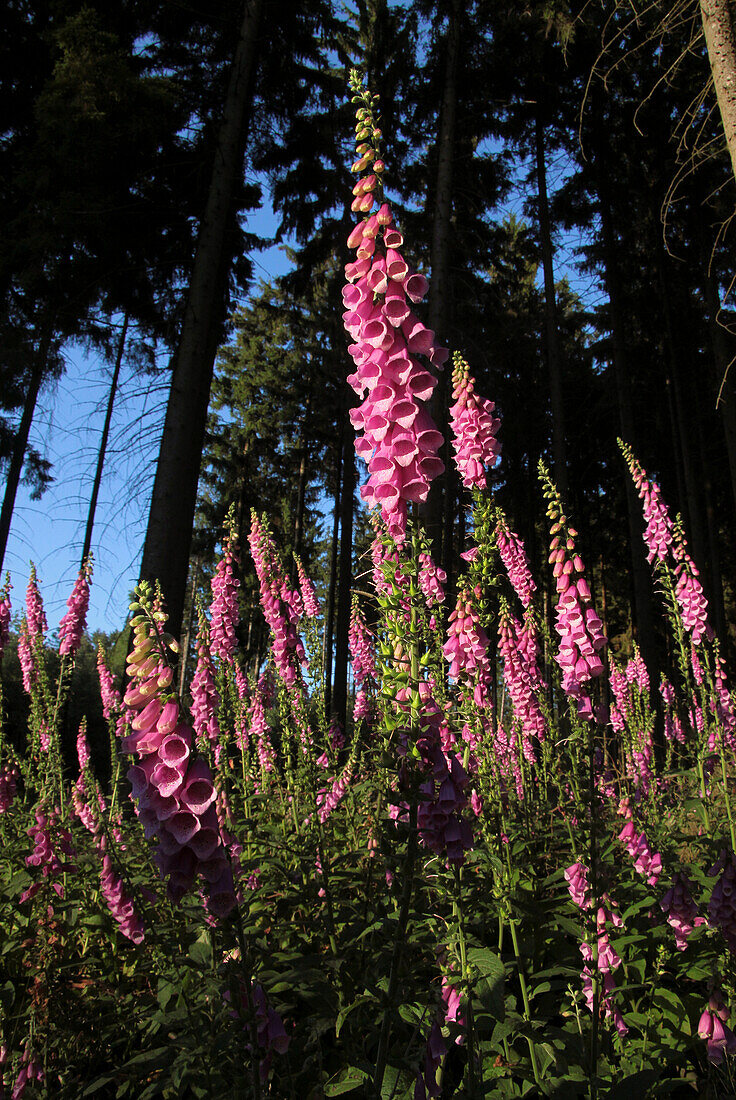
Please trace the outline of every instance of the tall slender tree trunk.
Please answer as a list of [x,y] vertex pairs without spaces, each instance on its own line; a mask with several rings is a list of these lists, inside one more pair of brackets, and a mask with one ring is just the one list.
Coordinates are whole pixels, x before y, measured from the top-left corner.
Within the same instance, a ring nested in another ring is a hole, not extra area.
[[713,489],[709,471],[709,466],[705,435],[703,401],[699,398],[696,403],[696,410],[698,434],[699,468],[705,517],[708,549],[708,566],[710,578],[710,590],[712,621],[719,639],[725,639],[725,612],[719,540],[719,526],[715,513]]
[[537,104],[535,119],[535,153],[539,219],[539,235],[543,262],[546,345],[552,416],[553,465],[555,481],[563,499],[569,502],[566,450],[564,404],[564,392],[562,378],[562,360],[559,337],[554,276],[553,253],[547,183],[544,133],[539,104]]
[[0,571],[2,570],[18,488],[22,472],[31,426],[41,384],[46,369],[51,337],[45,332],[41,334],[38,348],[35,352],[21,419],[13,447],[0,516]]
[[[437,167],[433,197],[431,249],[430,253],[431,275],[428,303],[428,325],[436,334],[439,342],[448,338],[452,297],[450,256],[454,179],[455,138],[458,91],[457,87],[460,44],[461,0],[451,0],[446,40],[444,81],[437,136]],[[445,439],[440,455],[447,471],[436,480],[426,505],[419,510],[433,545],[433,557],[447,569],[451,548],[442,546],[444,509],[453,505],[444,502],[451,492],[449,475],[450,455],[449,440]],[[430,413],[441,431],[446,435],[449,388],[448,370],[441,373],[430,404]]]
[[300,437],[299,452],[300,458],[297,485],[297,496],[294,529],[294,554],[300,557],[302,550],[306,488],[307,478],[307,447],[306,438],[311,402],[311,395],[307,395],[305,406],[305,413]]
[[672,381],[677,433],[682,461],[685,485],[685,494],[693,556],[699,568],[705,570],[708,566],[700,504],[700,488],[693,451],[690,427],[693,417],[698,415],[697,405],[688,387],[687,372],[683,366],[681,357],[682,345],[682,333],[675,330],[673,303],[673,287],[669,277],[668,260],[663,248],[659,248],[658,264],[660,287],[660,297],[664,322],[665,343]]
[[700,10],[715,89],[734,174],[736,179],[736,11],[732,0],[700,0]]
[[355,458],[352,433],[346,430],[343,445],[341,500],[340,505],[341,521],[336,623],[335,632],[335,658],[333,688],[331,706],[332,712],[344,728],[346,720],[347,695],[348,638],[351,607],[353,512],[355,483]]
[[328,715],[331,709],[334,625],[338,567],[338,558],[342,461],[342,454],[344,442],[344,435],[348,430],[341,420],[342,432],[337,453],[335,480],[335,491],[330,556],[330,566],[326,606],[323,651],[324,689],[324,701],[325,711]]
[[183,699],[188,677],[189,658],[193,627],[196,610],[196,590],[199,574],[200,562],[196,558],[192,563],[192,575],[186,619],[180,645],[179,664],[178,673],[179,677],[178,684],[179,698]]
[[736,511],[736,393],[730,373],[736,353],[732,336],[719,321],[721,306],[720,296],[715,277],[707,266],[704,282],[704,292],[709,332],[715,368],[715,400],[722,422],[728,458],[732,497]]
[[[612,364],[621,436],[629,445],[636,447],[636,437],[629,380],[621,291],[616,256],[616,241],[609,198],[604,184],[605,164],[599,174],[599,198],[604,255],[604,278],[610,305],[613,354]],[[627,513],[631,559],[635,633],[643,658],[653,673],[658,667],[652,618],[650,572],[646,560],[642,535],[643,524],[640,503],[631,478],[627,473],[625,477]]]
[[219,135],[206,208],[200,230],[181,335],[175,356],[170,394],[156,472],[141,569],[141,579],[161,582],[169,614],[169,630],[176,636],[180,634],[199,474],[214,361],[224,318],[227,278],[230,262],[226,240],[233,216],[235,195],[242,167],[252,100],[259,24],[263,0],[245,0],[244,16],[234,56]]
[[90,553],[96,510],[112,416],[124,351],[130,315],[126,312],[120,334],[102,434],[98,451],[98,455],[86,525],[81,561],[82,566]]

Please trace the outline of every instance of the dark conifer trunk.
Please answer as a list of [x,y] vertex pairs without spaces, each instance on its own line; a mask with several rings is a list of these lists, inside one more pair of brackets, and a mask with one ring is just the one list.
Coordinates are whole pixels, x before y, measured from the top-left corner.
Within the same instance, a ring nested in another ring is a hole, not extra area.
[[324,704],[326,714],[330,713],[332,697],[332,680],[334,625],[338,567],[338,551],[342,473],[342,455],[345,435],[348,431],[341,418],[342,431],[336,457],[335,489],[330,556],[330,566],[325,618],[325,629],[323,649],[324,689]]
[[346,430],[344,436],[342,464],[342,479],[340,508],[341,518],[339,565],[337,593],[337,608],[335,634],[335,658],[333,688],[331,704],[332,713],[344,727],[346,722],[347,698],[348,638],[351,607],[353,514],[355,482],[355,459],[352,433]]
[[674,286],[670,276],[667,256],[659,249],[658,266],[660,286],[660,298],[664,322],[665,346],[670,369],[677,435],[682,462],[685,488],[685,498],[693,556],[699,569],[707,569],[707,560],[700,504],[700,487],[695,464],[690,428],[693,417],[697,417],[697,405],[688,385],[687,372],[682,363],[683,333],[675,330],[673,303]]
[[[605,283],[610,305],[611,327],[613,352],[611,364],[618,408],[620,432],[623,440],[636,450],[637,441],[632,405],[626,348],[625,333],[616,251],[616,241],[609,198],[603,179],[605,175],[605,164],[601,164],[599,174],[599,199],[603,245]],[[643,526],[640,502],[628,471],[625,476],[629,544],[631,556],[634,624],[636,638],[643,657],[652,673],[657,669],[651,602],[651,580],[642,538]]]
[[715,402],[720,413],[728,458],[732,498],[736,513],[736,393],[731,375],[731,364],[736,352],[732,336],[719,321],[721,302],[716,280],[707,263],[704,283],[704,289],[708,326],[715,368],[714,381]]
[[562,364],[558,326],[554,274],[552,241],[547,184],[544,133],[539,104],[537,104],[535,119],[535,153],[540,245],[543,259],[546,350],[551,398],[553,447],[553,468],[555,480],[563,500],[569,503],[569,492],[567,470]]
[[35,352],[21,419],[13,447],[0,516],[0,571],[2,570],[18,488],[22,472],[31,426],[40,388],[46,370],[50,343],[48,332],[43,332],[38,347]]
[[[430,253],[431,275],[428,303],[428,325],[435,333],[439,343],[448,339],[452,296],[450,264],[451,224],[453,201],[456,116],[458,92],[457,86],[460,43],[461,0],[452,0],[449,9],[446,43],[443,95],[440,110],[437,139],[437,166],[433,196],[431,249]],[[445,508],[452,510],[452,505],[444,501],[450,490],[450,479],[446,473],[435,480],[426,505],[420,509],[420,514],[433,545],[432,550],[435,560],[448,570],[450,548],[442,545]],[[447,434],[447,411],[449,403],[449,372],[447,368],[441,374],[430,405],[430,412],[443,435]],[[450,461],[450,442],[446,439],[440,454],[447,471]]]
[[230,262],[227,241],[243,159],[251,106],[259,23],[263,0],[245,0],[245,11],[233,61],[214,162],[206,210],[202,221],[181,334],[175,356],[171,387],[157,467],[141,568],[141,579],[161,582],[169,615],[169,630],[177,637],[181,627],[196,498],[214,360],[224,320],[227,280]]
[[97,504],[108,440],[113,409],[124,351],[129,320],[127,312],[124,317],[122,329],[120,334],[113,373],[110,388],[102,434],[98,451],[98,455],[85,532],[81,561],[83,565],[90,552]]
[[707,440],[714,436],[713,414],[712,407],[708,409],[703,391],[697,387],[695,396],[694,409],[697,428],[697,471],[700,484],[705,523],[705,531],[708,555],[707,566],[710,584],[709,588],[711,619],[717,635],[721,640],[725,640],[725,610],[721,562],[719,525],[714,504],[714,491],[710,473],[711,459]]

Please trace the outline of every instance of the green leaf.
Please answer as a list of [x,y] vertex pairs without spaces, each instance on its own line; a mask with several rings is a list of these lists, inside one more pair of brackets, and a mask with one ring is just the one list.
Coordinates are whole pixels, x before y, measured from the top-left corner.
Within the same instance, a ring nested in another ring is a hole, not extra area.
[[212,951],[208,933],[204,933],[190,946],[188,954],[193,961],[203,967],[211,963]]
[[353,1091],[361,1085],[367,1078],[368,1074],[364,1071],[355,1067],[349,1067],[333,1078],[324,1085],[324,1096],[331,1097],[345,1094]]
[[649,1087],[657,1082],[660,1074],[654,1070],[644,1070],[630,1075],[617,1083],[605,1094],[605,1100],[632,1100],[632,1097],[645,1096]]
[[505,1016],[504,986],[505,978],[505,967],[501,959],[488,948],[469,948],[467,953],[469,964],[479,973],[479,979],[475,982],[474,993],[480,1003],[495,1019],[502,1021]]
[[376,999],[370,994],[362,994],[356,998],[353,1002],[339,1011],[335,1025],[335,1031],[336,1037],[339,1037],[343,1025],[348,1016],[357,1008],[366,1003],[375,1002]]
[[110,1076],[104,1076],[89,1084],[82,1094],[82,1096],[90,1096],[97,1092],[101,1089],[104,1088],[114,1081],[114,1078]]

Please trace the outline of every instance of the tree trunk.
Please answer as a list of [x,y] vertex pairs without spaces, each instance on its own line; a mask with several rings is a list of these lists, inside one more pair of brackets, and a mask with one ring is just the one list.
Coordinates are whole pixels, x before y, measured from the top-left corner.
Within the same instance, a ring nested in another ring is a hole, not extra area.
[[340,509],[341,519],[339,566],[337,593],[337,609],[335,635],[335,658],[333,688],[331,706],[332,713],[345,729],[347,704],[348,637],[351,608],[353,512],[355,481],[355,460],[352,433],[346,430],[344,438],[342,480]]
[[35,355],[22,415],[12,452],[0,516],[0,571],[2,570],[18,488],[20,481],[31,426],[40,387],[45,371],[50,344],[50,338],[46,335],[42,335],[38,350]]
[[710,579],[710,593],[712,621],[717,635],[721,640],[725,640],[725,613],[719,541],[719,527],[716,517],[713,499],[713,490],[709,472],[703,427],[702,410],[698,410],[698,437],[700,456],[700,469],[702,476],[702,493],[705,511],[707,540],[709,553],[708,560]]
[[[431,275],[428,302],[428,327],[434,331],[439,342],[448,339],[451,299],[450,247],[453,197],[458,65],[460,48],[460,25],[462,6],[460,0],[452,0],[447,31],[444,82],[437,137],[437,170],[435,180],[430,259]],[[449,480],[447,473],[436,479],[426,505],[420,507],[420,514],[432,543],[432,554],[436,561],[444,565],[449,555],[442,546],[444,508],[443,501],[449,490]],[[448,369],[439,374],[439,380],[430,402],[429,411],[442,433],[446,436],[449,384]],[[451,462],[449,441],[446,437],[440,455],[447,471]]]
[[180,642],[178,680],[179,699],[183,700],[188,678],[189,655],[193,630],[194,619],[196,614],[196,590],[198,579],[200,563],[196,558],[193,562],[192,577],[189,599],[189,604],[185,627]]
[[119,339],[114,369],[109,394],[104,424],[99,449],[85,532],[84,542],[81,559],[82,566],[90,552],[97,504],[113,409],[124,351],[129,320],[129,316],[126,311]]
[[176,637],[180,634],[199,474],[214,360],[224,318],[227,278],[230,262],[227,246],[227,236],[233,213],[234,198],[240,176],[250,114],[259,22],[263,0],[246,0],[244,16],[233,61],[206,207],[199,235],[186,309],[174,362],[170,394],[157,466],[140,576],[150,582],[160,580],[167,603],[170,632]]
[[[598,179],[601,222],[604,258],[604,279],[610,304],[612,343],[613,349],[612,364],[621,436],[631,447],[637,447],[629,380],[625,338],[625,326],[621,301],[621,293],[616,260],[616,242],[608,196],[603,181],[606,167],[603,163]],[[627,512],[632,571],[634,630],[642,655],[655,682],[657,666],[651,603],[651,578],[644,551],[642,514],[636,489],[628,472],[625,477]]]
[[[672,309],[674,292],[668,269],[669,262],[663,248],[658,247],[658,266],[661,302],[664,325],[665,343],[673,386],[674,406],[685,484],[685,495],[693,556],[700,570],[708,569],[700,505],[700,487],[693,452],[693,442],[689,433],[694,413],[697,418],[698,410],[688,386],[688,373],[682,362],[683,332],[674,330],[677,311]],[[658,228],[653,223],[653,233]]]
[[538,103],[535,118],[535,146],[536,174],[539,210],[539,231],[544,273],[546,346],[551,398],[554,478],[563,500],[569,504],[566,451],[562,367],[557,316],[550,215],[549,211],[545,155],[544,132]]
[[325,617],[325,628],[323,649],[324,697],[325,714],[330,714],[332,694],[332,678],[334,623],[338,564],[338,544],[340,513],[340,500],[343,441],[347,428],[343,424],[343,432],[337,454],[332,534],[331,539],[330,566]]
[[734,174],[736,179],[736,13],[732,0],[700,0],[700,8],[706,42],[716,94]]
[[734,358],[729,347],[729,340],[733,344],[732,335],[719,321],[721,302],[716,280],[712,272],[707,267],[704,283],[704,293],[709,331],[715,367],[715,400],[721,416],[728,458],[732,497],[736,511],[736,393],[729,372]]
[[[297,497],[294,530],[294,555],[301,556],[302,550],[307,475],[307,449],[306,436],[311,404],[311,395],[307,395],[305,409],[304,420],[300,437],[299,452],[300,458],[297,487]],[[297,569],[294,564],[293,569]],[[291,575],[295,577],[295,572]]]

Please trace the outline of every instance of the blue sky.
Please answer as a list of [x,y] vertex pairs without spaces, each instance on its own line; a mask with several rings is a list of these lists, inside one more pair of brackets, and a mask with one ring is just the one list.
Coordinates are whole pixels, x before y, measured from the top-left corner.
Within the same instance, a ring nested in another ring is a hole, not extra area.
[[[11,575],[13,612],[22,611],[30,561],[35,562],[51,631],[57,629],[79,568],[90,495],[113,367],[97,357],[87,357],[78,347],[65,348],[66,371],[60,380],[41,390],[29,442],[52,463],[54,482],[37,503],[31,500],[27,487],[19,488],[4,565]],[[168,373],[148,379],[122,366],[97,510],[92,546],[94,569],[88,624],[89,631],[119,629],[126,618],[129,593],[137,580],[155,466],[168,391]],[[255,279],[268,280],[286,271],[289,266],[280,248],[272,246],[254,258]],[[250,218],[248,228],[265,236],[274,232],[274,217],[269,207]]]

